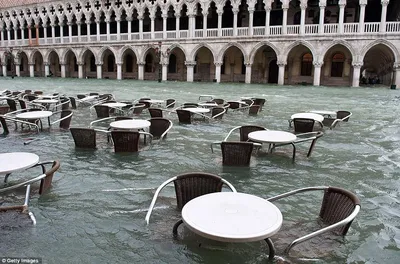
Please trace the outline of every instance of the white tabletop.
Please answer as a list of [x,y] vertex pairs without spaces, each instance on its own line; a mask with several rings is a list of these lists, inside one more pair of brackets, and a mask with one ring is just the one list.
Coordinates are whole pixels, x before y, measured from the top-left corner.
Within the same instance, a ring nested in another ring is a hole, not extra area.
[[198,103],[199,106],[208,107],[213,107],[218,106],[218,104],[214,102],[209,102],[211,103]]
[[114,128],[115,129],[133,129],[131,130],[141,129],[145,128],[150,127],[151,123],[149,121],[145,120],[131,119],[133,120],[125,120],[115,121],[111,123],[110,122],[110,127]]
[[144,100],[142,101],[148,102],[152,104],[154,103],[155,104],[159,104],[164,103],[164,100],[150,99],[148,100]]
[[36,119],[49,117],[54,113],[51,111],[30,111],[32,112],[27,112],[21,113],[16,115],[16,118],[23,119]]
[[60,96],[58,95],[38,95],[38,98],[43,99],[52,99],[57,98]]
[[245,242],[258,241],[270,237],[279,231],[283,220],[280,210],[272,203],[262,198],[249,194],[230,192],[219,192],[200,196],[188,202],[182,209],[182,219],[186,226],[194,232],[211,239],[226,242]]
[[25,169],[31,167],[39,162],[39,156],[35,154],[31,153],[21,152],[13,152],[11,153],[1,153],[0,156],[0,174],[7,174],[16,171]]
[[194,113],[206,113],[210,112],[210,109],[204,108],[184,108],[181,110],[186,110],[191,112]]
[[58,102],[58,100],[54,99],[37,99],[32,102],[38,103],[53,104]]
[[312,113],[323,115],[332,116],[336,116],[337,112],[336,114],[336,111],[324,110],[313,110],[309,112]]
[[294,142],[297,138],[298,137],[294,134],[289,132],[272,130],[260,130],[262,131],[258,131],[252,132],[248,134],[248,138],[254,141],[262,143],[273,143],[271,144],[280,143],[289,143]]
[[78,100],[85,102],[86,101],[91,101],[96,99],[99,97],[97,95],[93,95],[91,96],[87,96],[81,99]]
[[125,103],[114,102],[112,103],[106,103],[102,104],[102,105],[115,108],[121,108],[127,106],[127,104]]
[[303,118],[312,119],[316,121],[321,122],[325,119],[324,118],[321,114],[311,113],[295,113],[297,114],[293,114],[291,117],[292,121],[295,118]]

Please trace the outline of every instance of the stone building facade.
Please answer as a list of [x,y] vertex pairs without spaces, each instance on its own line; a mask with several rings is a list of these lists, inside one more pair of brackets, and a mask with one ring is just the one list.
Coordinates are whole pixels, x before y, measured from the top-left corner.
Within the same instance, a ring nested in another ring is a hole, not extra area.
[[199,81],[292,84],[304,84],[342,86],[357,86],[372,79],[386,85],[397,84],[400,88],[400,24],[399,20],[400,1],[392,0],[205,0],[124,0],[16,1],[3,1],[0,5],[0,45],[1,75],[5,76],[13,74],[20,76],[43,77],[52,76],[80,78],[112,78],[119,79]]

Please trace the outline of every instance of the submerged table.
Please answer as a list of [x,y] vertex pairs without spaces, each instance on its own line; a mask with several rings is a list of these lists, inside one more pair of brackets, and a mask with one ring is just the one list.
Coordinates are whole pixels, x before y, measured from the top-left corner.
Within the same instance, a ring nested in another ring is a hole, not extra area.
[[137,130],[146,128],[150,127],[151,123],[149,121],[145,120],[131,119],[133,120],[125,120],[115,121],[111,123],[110,122],[110,127],[114,129],[133,130]]
[[9,175],[13,172],[26,169],[31,167],[35,165],[39,162],[39,156],[33,153],[21,152],[13,152],[9,153],[1,153],[0,156],[0,174],[5,174],[5,178],[4,182],[7,182],[7,179]]
[[311,110],[310,113],[320,114],[320,115],[329,117],[330,118],[334,116],[336,116],[337,112],[336,111],[324,110]]
[[322,123],[324,119],[323,115],[314,113],[296,113],[291,116],[291,120],[295,119],[296,118],[301,118],[312,119],[321,123]]
[[293,147],[293,163],[295,160],[296,148],[294,143],[298,137],[294,134],[289,132],[284,131],[270,130],[260,130],[262,131],[258,131],[252,132],[248,134],[248,138],[253,141],[260,143],[268,143],[269,145],[268,152],[272,153],[273,148],[274,150],[276,144],[291,144]]
[[213,240],[225,242],[250,242],[264,240],[268,243],[270,251],[269,256],[270,260],[274,257],[275,251],[273,244],[270,237],[278,232],[282,224],[283,220],[280,210],[272,203],[262,198],[250,194],[231,192],[218,192],[200,196],[188,202],[182,209],[182,220],[189,229],[202,236]]
[[107,106],[113,108],[121,108],[127,106],[127,104],[125,103],[115,102],[113,103],[104,103],[101,105]]
[[[29,111],[31,112],[27,112],[21,113],[16,115],[16,118],[24,120],[34,120],[43,118],[47,118],[48,119],[49,127],[50,125],[50,116],[52,116],[53,112],[51,111]],[[43,129],[43,127],[40,128]]]
[[206,113],[210,112],[210,109],[206,108],[182,108],[182,110],[186,110],[191,112],[194,113]]

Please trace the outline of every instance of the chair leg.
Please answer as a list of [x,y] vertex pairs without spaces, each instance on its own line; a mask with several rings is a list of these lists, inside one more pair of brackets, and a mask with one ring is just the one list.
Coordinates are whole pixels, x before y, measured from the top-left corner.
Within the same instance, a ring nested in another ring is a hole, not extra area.
[[9,173],[5,175],[4,183],[7,183],[7,180],[11,173]]
[[181,219],[175,223],[173,227],[173,233],[174,237],[177,237],[178,233],[178,229],[179,225],[183,223],[183,220]]
[[295,160],[296,152],[296,147],[294,143],[291,143],[291,144],[293,147],[293,152],[292,161],[294,164]]
[[275,254],[275,248],[271,239],[269,238],[265,238],[267,239],[264,239],[268,245],[269,249],[269,260],[272,260],[274,258]]

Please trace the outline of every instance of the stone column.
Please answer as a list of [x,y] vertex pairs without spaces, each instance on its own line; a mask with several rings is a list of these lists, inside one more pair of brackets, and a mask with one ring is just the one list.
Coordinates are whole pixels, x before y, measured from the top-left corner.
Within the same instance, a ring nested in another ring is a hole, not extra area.
[[77,21],[76,24],[77,22],[77,31],[78,43],[82,42],[81,41],[81,25],[82,25],[81,21]]
[[96,20],[96,40],[99,41],[100,41],[100,20]]
[[34,77],[34,64],[29,64],[29,67],[30,77]]
[[[16,40],[14,41],[18,40],[17,29],[19,28],[16,26],[14,26],[14,40]],[[17,44],[15,41],[15,45]]]
[[27,28],[28,28],[28,37],[29,41],[28,41],[30,46],[31,44],[32,46],[32,36],[31,27],[29,24]]
[[270,33],[270,16],[271,6],[266,6],[265,8],[266,12],[266,16],[265,31],[265,35],[269,35]]
[[233,20],[233,36],[237,36],[238,35],[237,24],[238,19],[237,14],[238,16],[239,8],[237,7],[233,7],[232,10],[234,15]]
[[102,79],[102,65],[104,64],[100,63],[96,63],[97,69],[97,79]]
[[7,26],[7,31],[8,45],[11,46],[11,30],[12,30],[11,26]]
[[339,9],[340,7],[339,14],[339,33],[342,34],[343,34],[344,30],[344,14],[346,2],[345,1],[343,2],[339,2]]
[[168,63],[164,62],[162,64],[162,81],[167,81],[168,65]]
[[188,29],[188,34],[189,38],[193,38],[194,34],[193,25],[194,24],[193,17],[195,15],[191,14],[187,16],[189,17]]
[[3,76],[6,77],[7,77],[7,63],[5,62],[2,63],[2,68]]
[[380,31],[382,33],[386,32],[386,21],[387,11],[387,7],[389,3],[389,0],[381,0],[382,8],[381,14]]
[[142,15],[138,15],[139,25],[139,39],[143,39],[143,17]]
[[132,30],[132,17],[128,17],[126,18],[128,25],[128,40],[131,40]]
[[0,28],[0,34],[1,42],[1,46],[4,46],[4,33],[3,28]]
[[36,42],[35,40],[37,46],[38,44],[39,46],[39,24],[37,23],[35,24],[36,38]]
[[303,35],[305,34],[305,20],[307,5],[307,3],[302,3],[300,4],[301,12],[300,29],[300,34]]
[[67,24],[68,26],[68,30],[69,34],[68,32],[69,39],[69,43],[72,43],[72,25],[73,23],[72,22],[68,22]]
[[176,14],[176,38],[179,39],[180,37],[180,14]]
[[66,78],[66,64],[64,63],[61,64],[60,62],[61,70],[61,78]]
[[319,18],[319,28],[318,32],[321,36],[324,32],[324,23],[325,13],[326,1],[320,1],[319,5],[320,9]]
[[206,38],[207,36],[207,20],[208,12],[204,12],[202,13],[203,15],[203,38]]
[[[47,44],[48,43],[47,34],[47,25],[43,25],[44,40],[44,43]],[[17,36],[16,34],[15,36]]]
[[367,0],[360,0],[359,5],[360,5],[360,9],[359,26],[359,33],[364,33],[364,29],[365,15],[365,11],[367,3]]
[[280,61],[278,61],[277,65],[279,66],[278,81],[278,85],[284,85],[285,71],[286,62]]
[[79,79],[83,79],[83,68],[84,64],[82,63],[78,63],[78,77]]
[[162,16],[163,20],[163,39],[166,39],[167,37],[167,20],[168,14],[163,12]]
[[313,85],[316,86],[320,86],[321,74],[321,68],[323,64],[322,62],[313,62],[314,68],[314,72]]
[[120,63],[116,63],[117,67],[117,79],[120,80],[122,79],[122,63],[118,62]]
[[59,23],[60,31],[60,39],[61,43],[64,43],[63,37],[64,39],[63,30],[63,26],[62,22]]
[[45,70],[45,77],[48,77],[50,74],[50,66],[49,68],[50,64],[51,63],[46,62],[45,64],[44,62]]
[[51,27],[52,43],[55,44],[55,24],[53,23],[50,24]]
[[287,15],[289,7],[289,4],[287,3],[283,3],[282,6],[283,11],[282,26],[282,34],[287,34]]
[[353,74],[352,87],[359,87],[360,79],[360,71],[363,64],[362,62],[354,62],[352,63],[353,69]]
[[252,68],[252,64],[248,63],[246,63],[245,66],[246,66],[245,77],[245,83],[250,84],[251,82]]
[[215,73],[215,78],[217,83],[220,83],[221,79],[221,67],[223,63],[221,62],[216,62],[214,63],[216,68]]
[[16,74],[17,77],[20,77],[20,64],[15,64]]
[[253,22],[254,18],[253,20],[254,10],[254,5],[253,7],[249,7],[248,9],[249,13],[249,35],[252,36],[253,36]]
[[138,64],[138,80],[144,80],[144,70],[145,62],[140,62],[136,63]]
[[110,41],[110,21],[108,18],[106,21],[106,35],[107,41]]
[[120,22],[120,18],[118,18],[116,19],[117,25],[117,40],[120,41],[121,39],[121,31]]
[[400,64],[396,64],[393,66],[394,72],[395,70],[394,75],[394,83],[398,89],[399,87],[400,89]]
[[20,27],[21,31],[21,40],[24,40],[25,39],[24,26],[21,25]]
[[90,34],[91,36],[90,27],[90,21],[86,24],[87,30],[87,42],[91,41],[90,40]]
[[185,61],[185,64],[187,68],[187,82],[193,82],[194,78],[194,67],[196,64],[196,62],[194,61]]
[[154,14],[150,14],[151,24],[151,39],[154,39],[155,37],[155,28],[154,30],[155,26],[155,21],[154,23],[155,18]]
[[222,17],[223,11],[221,10],[220,12],[219,10],[217,11],[218,15],[218,36],[221,37],[222,35]]

